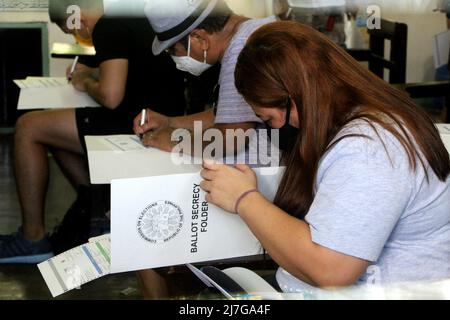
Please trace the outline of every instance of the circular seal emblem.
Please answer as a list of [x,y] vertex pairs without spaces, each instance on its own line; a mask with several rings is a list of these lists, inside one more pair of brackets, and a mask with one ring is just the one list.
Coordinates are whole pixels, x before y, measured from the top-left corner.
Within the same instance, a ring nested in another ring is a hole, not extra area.
[[147,206],[139,215],[137,223],[137,229],[140,236],[145,240],[154,244],[165,243],[176,237],[181,230],[183,223],[183,212],[179,206],[170,201],[158,201]]

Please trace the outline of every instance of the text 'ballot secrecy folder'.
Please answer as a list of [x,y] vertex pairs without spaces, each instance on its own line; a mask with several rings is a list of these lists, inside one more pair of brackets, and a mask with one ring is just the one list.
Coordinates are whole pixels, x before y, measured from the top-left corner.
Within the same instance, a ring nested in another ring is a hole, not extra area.
[[64,78],[34,77],[29,77],[24,80],[15,80],[16,85],[21,89],[18,104],[18,110],[54,109],[78,108],[91,107],[101,107],[98,103],[90,97],[88,93],[78,91]]
[[[199,186],[202,179],[199,173],[195,173],[132,179],[113,180],[111,186],[111,272],[115,273],[153,268],[250,256],[262,254],[263,248],[242,219],[237,215],[229,213],[205,201],[205,194]],[[259,190],[271,202],[275,195],[283,172],[283,168],[263,168],[256,170]]]

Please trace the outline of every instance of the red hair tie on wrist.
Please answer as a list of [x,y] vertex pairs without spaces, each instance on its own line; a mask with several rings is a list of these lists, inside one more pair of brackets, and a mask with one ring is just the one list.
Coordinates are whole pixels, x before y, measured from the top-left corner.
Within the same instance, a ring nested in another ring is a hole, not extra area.
[[238,208],[240,203],[245,197],[251,193],[255,192],[259,192],[258,191],[255,187],[255,189],[252,189],[245,192],[240,196],[236,202],[235,207],[235,213],[239,214],[238,213]]

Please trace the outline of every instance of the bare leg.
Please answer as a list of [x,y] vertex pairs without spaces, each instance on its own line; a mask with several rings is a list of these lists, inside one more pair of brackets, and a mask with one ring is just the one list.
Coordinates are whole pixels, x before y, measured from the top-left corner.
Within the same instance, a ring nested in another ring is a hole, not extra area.
[[42,239],[45,235],[44,216],[45,198],[48,181],[48,168],[47,147],[66,150],[78,154],[83,154],[83,150],[78,137],[74,109],[60,110],[42,111],[29,113],[21,117],[16,124],[15,145],[14,156],[15,172],[19,197],[22,209],[23,229],[24,237],[31,241],[37,241]]
[[61,169],[66,178],[68,179],[72,186],[76,189],[80,186],[88,186],[90,183],[87,164],[86,163],[86,157],[83,155],[59,149],[51,149],[52,154],[53,154],[58,165]]
[[136,273],[141,288],[141,292],[144,299],[149,300],[153,300],[164,299],[169,297],[169,288],[166,279],[162,276],[153,270],[149,269],[147,270],[143,270]]

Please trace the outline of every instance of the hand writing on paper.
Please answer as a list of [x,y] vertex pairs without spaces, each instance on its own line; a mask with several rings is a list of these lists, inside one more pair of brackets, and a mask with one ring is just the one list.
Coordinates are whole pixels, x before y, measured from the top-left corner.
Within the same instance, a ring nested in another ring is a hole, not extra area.
[[220,207],[228,212],[235,213],[235,206],[240,197],[246,192],[257,188],[257,180],[256,175],[251,168],[246,165],[237,165],[233,167],[225,165],[217,164],[211,161],[205,161],[201,173],[203,180],[200,186],[207,193],[206,200],[211,203]]
[[145,146],[150,147],[156,148],[168,152],[172,152],[173,149],[177,142],[172,141],[172,134],[176,129],[168,127],[155,131],[149,131],[145,133],[142,137],[142,142]]
[[168,128],[170,125],[170,118],[168,117],[153,111],[147,108],[146,113],[146,118],[144,123],[141,127],[141,118],[142,114],[137,115],[133,123],[134,126],[133,129],[136,135],[141,136],[149,132],[155,131],[159,131]]
[[75,89],[79,91],[85,92],[87,91],[86,84],[86,80],[90,78],[93,78],[91,70],[88,67],[87,69],[77,70],[72,74],[72,78],[71,82]]
[[[79,63],[75,66],[74,73],[77,72],[89,70],[92,69],[87,66],[80,63]],[[66,77],[67,79],[71,79],[72,74],[71,73],[72,66],[68,66],[66,70]]]

